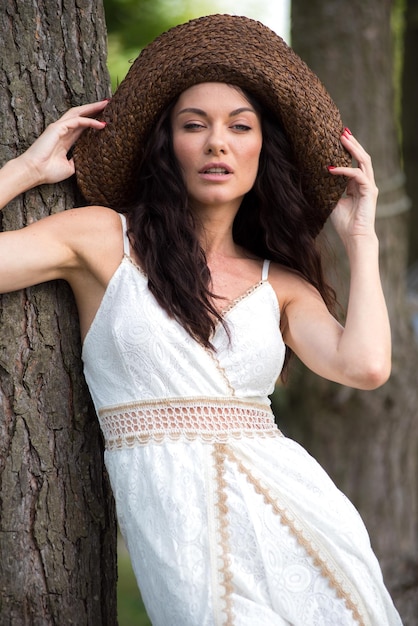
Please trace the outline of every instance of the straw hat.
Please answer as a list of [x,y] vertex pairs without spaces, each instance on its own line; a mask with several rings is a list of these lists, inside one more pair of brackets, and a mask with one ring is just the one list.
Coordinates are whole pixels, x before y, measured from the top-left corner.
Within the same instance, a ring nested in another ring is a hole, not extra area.
[[303,176],[303,185],[306,196],[317,213],[318,218],[313,235],[317,234],[345,189],[345,178],[330,176],[327,165],[350,165],[351,159],[340,143],[343,126],[337,107],[317,77],[285,42],[266,26],[249,18],[227,15],[209,15],[175,27],[162,34],[143,50],[132,66],[105,110],[102,119],[109,123],[102,132],[86,131],[76,145],[74,155],[79,186],[87,202],[119,209],[124,207],[135,197],[135,181],[145,142],[157,119],[170,102],[186,89],[200,82],[224,82],[236,85],[249,91],[275,115],[281,123],[292,145],[295,161]]

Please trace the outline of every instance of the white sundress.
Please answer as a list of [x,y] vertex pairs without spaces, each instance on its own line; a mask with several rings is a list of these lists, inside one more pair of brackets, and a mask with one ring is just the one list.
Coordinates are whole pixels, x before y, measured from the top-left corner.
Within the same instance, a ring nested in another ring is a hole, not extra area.
[[264,263],[261,281],[232,304],[225,316],[231,339],[220,324],[212,339],[216,352],[205,349],[159,306],[147,287],[147,277],[129,256],[129,243],[123,218],[125,255],[110,282],[83,346],[84,370],[105,440],[105,460],[116,502],[118,518],[147,611],[153,626],[355,626],[394,626],[402,624],[383,582],[379,566],[370,546],[368,534],[357,512],[314,459],[300,445],[282,435],[274,423],[269,400],[283,363],[285,348],[279,328],[280,314],[276,296],[268,280],[268,262]]

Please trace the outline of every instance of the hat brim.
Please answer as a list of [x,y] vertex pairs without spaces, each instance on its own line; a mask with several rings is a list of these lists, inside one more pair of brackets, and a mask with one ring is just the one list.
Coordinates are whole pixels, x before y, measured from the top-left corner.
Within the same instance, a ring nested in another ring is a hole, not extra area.
[[346,180],[342,177],[331,176],[326,166],[349,166],[352,158],[343,148],[340,141],[343,126],[338,109],[319,79],[283,40],[266,26],[249,18],[227,15],[210,15],[175,27],[162,34],[141,52],[104,111],[102,119],[109,123],[102,131],[96,132],[90,129],[83,134],[75,147],[74,154],[78,184],[86,200],[93,204],[102,204],[116,209],[127,206],[135,198],[136,178],[144,147],[150,132],[164,109],[182,92],[193,85],[204,82],[223,82],[236,85],[250,92],[277,117],[291,143],[296,164],[302,175],[303,189],[317,216],[317,222],[313,229],[316,236],[345,189]]

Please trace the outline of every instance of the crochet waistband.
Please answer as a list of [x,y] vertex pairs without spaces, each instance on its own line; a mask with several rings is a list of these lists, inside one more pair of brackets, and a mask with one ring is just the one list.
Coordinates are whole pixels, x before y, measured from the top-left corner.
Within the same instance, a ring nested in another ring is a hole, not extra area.
[[180,440],[189,441],[200,439],[206,442],[226,442],[229,438],[238,439],[246,436],[269,437],[281,435],[274,421],[273,413],[268,405],[248,403],[244,401],[207,398],[179,399],[170,399],[123,404],[100,409],[98,415],[107,450],[128,448],[149,443],[160,443],[166,440],[176,441]]

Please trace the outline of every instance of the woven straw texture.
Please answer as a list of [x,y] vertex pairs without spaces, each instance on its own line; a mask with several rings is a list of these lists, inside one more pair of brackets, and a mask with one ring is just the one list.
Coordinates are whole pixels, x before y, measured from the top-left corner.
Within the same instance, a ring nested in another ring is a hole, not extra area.
[[89,130],[82,135],[74,151],[78,184],[86,200],[92,204],[102,204],[116,209],[124,207],[135,198],[136,176],[141,160],[143,148],[151,129],[166,106],[184,90],[195,84],[203,82],[226,82],[247,89],[280,120],[292,144],[295,160],[303,175],[304,190],[317,215],[317,222],[312,228],[313,234],[317,234],[345,189],[345,178],[330,176],[327,165],[351,165],[351,159],[340,143],[343,126],[337,107],[318,78],[283,40],[266,26],[249,18],[226,15],[210,15],[173,28],[160,36],[142,51],[106,108],[102,118],[108,125],[100,132]]

